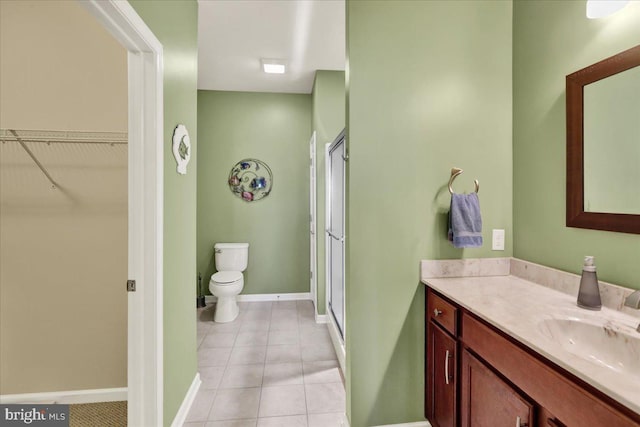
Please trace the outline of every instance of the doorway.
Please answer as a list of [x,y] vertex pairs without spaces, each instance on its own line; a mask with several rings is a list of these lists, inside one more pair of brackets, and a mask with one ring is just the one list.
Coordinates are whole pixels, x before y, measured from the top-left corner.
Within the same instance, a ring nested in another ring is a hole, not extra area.
[[344,233],[345,227],[345,179],[346,161],[345,134],[344,130],[328,148],[327,159],[327,181],[326,185],[327,193],[326,197],[327,217],[326,243],[327,251],[327,270],[328,306],[331,319],[338,331],[343,343],[345,338],[345,237]]
[[80,2],[128,52],[128,207],[128,278],[136,281],[135,292],[128,292],[128,358],[127,367],[128,425],[163,425],[163,191],[163,124],[163,46],[129,3],[116,0],[89,0]]

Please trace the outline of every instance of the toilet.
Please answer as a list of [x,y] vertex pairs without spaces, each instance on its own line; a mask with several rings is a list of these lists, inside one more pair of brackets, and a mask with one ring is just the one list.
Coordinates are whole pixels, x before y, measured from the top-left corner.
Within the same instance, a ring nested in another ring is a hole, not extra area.
[[209,284],[209,288],[212,294],[217,297],[217,302],[214,317],[214,321],[220,323],[232,322],[238,316],[239,310],[237,302],[237,297],[243,289],[244,283],[243,271],[247,268],[248,260],[248,243],[216,243],[214,246],[214,255],[215,265],[217,272],[212,275]]

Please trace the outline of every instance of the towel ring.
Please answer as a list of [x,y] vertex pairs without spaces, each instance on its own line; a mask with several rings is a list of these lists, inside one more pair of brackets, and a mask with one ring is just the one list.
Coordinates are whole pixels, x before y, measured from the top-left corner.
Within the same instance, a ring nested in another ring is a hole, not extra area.
[[[452,186],[452,184],[455,178],[459,175],[463,173],[463,170],[459,168],[452,168],[451,171],[451,176],[449,180],[448,187],[450,194],[454,193]],[[478,193],[479,189],[479,182],[476,178],[476,180],[474,180],[475,188],[475,193]]]

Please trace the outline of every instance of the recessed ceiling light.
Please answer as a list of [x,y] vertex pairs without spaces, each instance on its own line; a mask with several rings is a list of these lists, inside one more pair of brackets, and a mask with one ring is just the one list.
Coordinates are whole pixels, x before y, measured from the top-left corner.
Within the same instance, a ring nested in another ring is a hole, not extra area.
[[261,59],[263,70],[265,73],[280,74],[284,74],[286,70],[285,63],[283,60],[273,59]]

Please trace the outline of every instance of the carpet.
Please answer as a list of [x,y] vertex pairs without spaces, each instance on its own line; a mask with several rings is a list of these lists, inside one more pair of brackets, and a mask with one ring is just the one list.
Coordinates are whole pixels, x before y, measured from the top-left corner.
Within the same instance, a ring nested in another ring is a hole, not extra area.
[[127,401],[115,401],[113,402],[105,402],[82,404],[73,404],[69,405],[70,411],[70,427],[127,427]]

